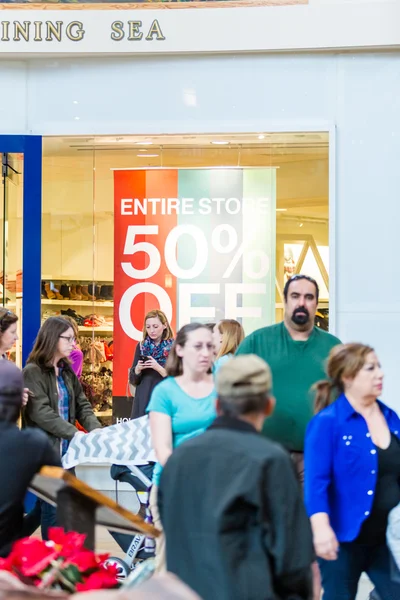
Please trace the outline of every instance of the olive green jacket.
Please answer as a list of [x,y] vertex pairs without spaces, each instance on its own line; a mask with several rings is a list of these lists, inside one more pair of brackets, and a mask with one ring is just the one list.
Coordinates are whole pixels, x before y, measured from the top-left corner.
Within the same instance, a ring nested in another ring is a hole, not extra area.
[[23,369],[24,383],[31,393],[22,417],[23,427],[36,427],[42,429],[48,436],[53,447],[59,450],[61,439],[70,441],[78,430],[74,425],[77,420],[88,432],[102,426],[95,416],[91,405],[85,395],[78,379],[70,367],[65,362],[62,370],[64,381],[69,393],[69,421],[62,419],[59,414],[58,407],[58,393],[55,368],[42,368],[31,362]]

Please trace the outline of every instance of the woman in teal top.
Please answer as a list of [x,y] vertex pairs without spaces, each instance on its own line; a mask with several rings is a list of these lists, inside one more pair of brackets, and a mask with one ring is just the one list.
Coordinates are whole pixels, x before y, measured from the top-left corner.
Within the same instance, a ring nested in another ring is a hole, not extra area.
[[[211,372],[214,350],[211,331],[205,326],[197,323],[191,323],[180,329],[170,352],[166,365],[167,377],[154,388],[147,410],[150,416],[150,425],[153,445],[158,461],[154,470],[153,485],[150,495],[150,507],[155,525],[158,529],[162,529],[157,503],[158,485],[163,466],[167,461],[174,448],[186,440],[200,434],[212,423],[216,416],[216,394],[213,377]],[[165,571],[165,546],[163,535],[156,539],[156,572]]]
[[244,338],[245,334],[243,327],[238,321],[231,319],[223,319],[214,326],[213,333],[214,352],[216,357],[213,369],[213,374],[215,376],[223,364],[233,357]]

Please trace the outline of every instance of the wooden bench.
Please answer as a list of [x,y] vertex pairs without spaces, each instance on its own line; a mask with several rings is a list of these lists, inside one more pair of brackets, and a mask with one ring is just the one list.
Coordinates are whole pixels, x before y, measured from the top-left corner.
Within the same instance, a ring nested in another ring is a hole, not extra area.
[[59,467],[45,467],[37,474],[31,483],[30,490],[40,498],[57,507],[57,519],[59,526],[68,531],[75,531],[86,534],[85,547],[94,550],[95,546],[95,525],[102,525],[109,530],[133,535],[140,533],[153,537],[158,537],[161,532],[153,526],[147,523],[139,516],[132,513],[98,491],[92,488],[67,471]]

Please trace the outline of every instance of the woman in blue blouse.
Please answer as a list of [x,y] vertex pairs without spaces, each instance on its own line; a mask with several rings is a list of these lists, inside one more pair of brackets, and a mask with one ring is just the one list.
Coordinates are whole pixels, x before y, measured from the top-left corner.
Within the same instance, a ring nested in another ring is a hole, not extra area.
[[[327,370],[330,380],[317,383],[316,407],[317,413],[308,426],[305,444],[305,500],[313,531],[315,549],[321,570],[324,593],[323,600],[355,600],[361,572],[366,572],[376,588],[381,600],[400,600],[400,585],[391,580],[390,557],[386,541],[386,531],[389,512],[400,502],[400,420],[396,413],[376,398],[382,393],[383,374],[378,358],[371,347],[360,344],[337,345],[330,353]],[[340,391],[338,399],[330,404],[332,390]]]

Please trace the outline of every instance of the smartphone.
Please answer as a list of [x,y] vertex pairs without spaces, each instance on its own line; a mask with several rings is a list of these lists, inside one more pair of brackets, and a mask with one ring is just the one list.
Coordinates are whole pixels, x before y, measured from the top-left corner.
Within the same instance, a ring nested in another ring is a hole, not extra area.
[[139,356],[139,360],[142,361],[146,362],[149,358],[148,356],[141,354]]

